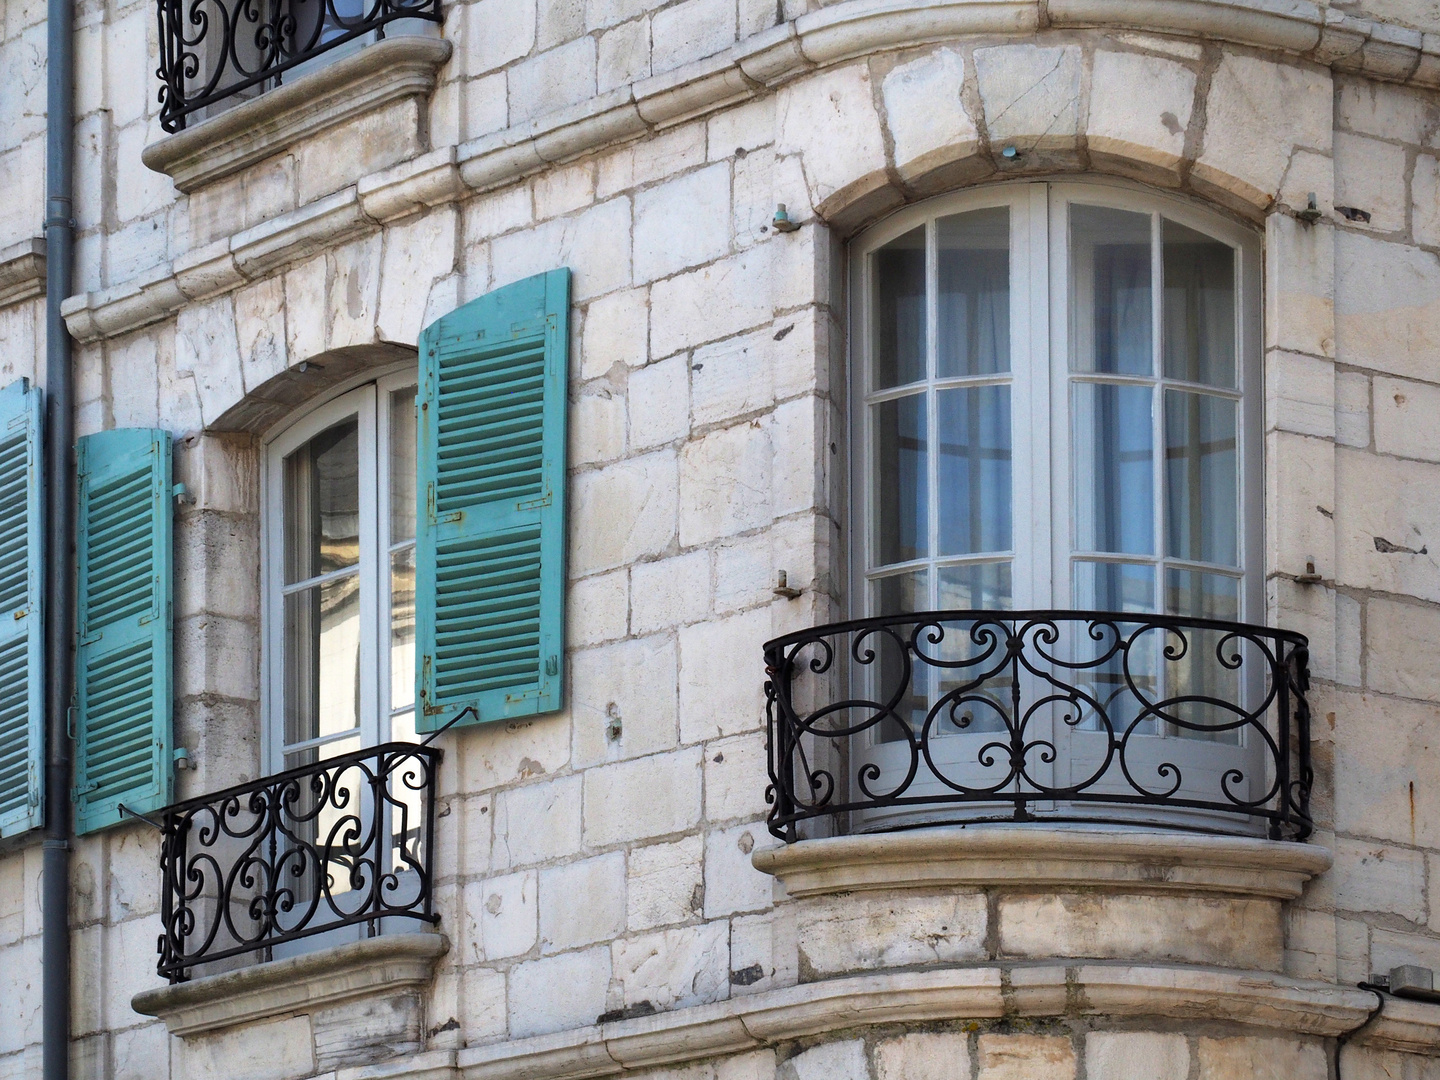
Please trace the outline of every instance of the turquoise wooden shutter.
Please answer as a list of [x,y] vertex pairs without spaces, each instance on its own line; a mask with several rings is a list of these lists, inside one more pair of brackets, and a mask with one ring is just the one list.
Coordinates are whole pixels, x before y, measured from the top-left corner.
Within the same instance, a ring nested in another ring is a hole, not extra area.
[[41,392],[22,379],[0,391],[0,837],[8,837],[43,824],[44,672],[42,597],[43,565],[43,475],[41,461]]
[[171,802],[173,771],[171,724],[171,566],[172,520],[171,441],[167,431],[123,428],[82,437],[77,448],[79,474],[77,655],[76,660],[76,832],[83,835],[122,821],[120,806],[143,815]]
[[474,300],[433,323],[422,335],[418,470],[417,587],[419,731],[433,731],[470,706],[482,722],[558,710],[563,703],[566,408],[569,270],[561,269],[526,279]]

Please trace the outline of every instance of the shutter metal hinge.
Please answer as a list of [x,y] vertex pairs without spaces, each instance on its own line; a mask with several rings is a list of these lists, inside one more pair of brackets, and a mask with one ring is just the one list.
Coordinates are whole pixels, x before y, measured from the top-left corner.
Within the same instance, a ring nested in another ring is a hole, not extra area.
[[81,635],[78,642],[79,645],[88,645],[100,640],[103,636],[103,631],[95,631],[91,633]]
[[35,765],[32,763],[29,768],[29,788],[28,803],[31,808],[39,806],[40,802],[40,796],[38,780],[38,771]]
[[73,795],[77,798],[98,789],[100,785],[99,782],[92,782],[82,785],[76,785],[73,789]]
[[547,657],[545,664],[545,672],[547,676],[554,676],[558,674],[559,668],[558,656],[552,654]]
[[28,606],[19,609],[14,612],[13,618],[17,621],[27,616],[30,612],[30,608]]
[[194,495],[189,492],[186,484],[182,483],[175,483],[172,489],[172,494],[177,503],[187,506],[192,506],[196,504],[196,499]]
[[552,496],[548,493],[542,497],[517,502],[516,507],[517,511],[541,508],[551,505],[552,501]]

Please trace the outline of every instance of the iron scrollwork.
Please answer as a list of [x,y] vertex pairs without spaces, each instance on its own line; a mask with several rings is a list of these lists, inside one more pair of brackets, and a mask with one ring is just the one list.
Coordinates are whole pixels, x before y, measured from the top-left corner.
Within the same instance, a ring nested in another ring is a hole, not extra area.
[[286,72],[333,49],[370,34],[383,38],[386,27],[400,19],[417,19],[438,23],[443,20],[439,0],[157,0],[160,49],[158,102],[162,127],[169,132],[181,130],[194,113],[234,95],[261,91],[279,84]]
[[949,822],[1046,820],[1110,825],[1141,824],[1205,832],[1303,840],[1312,831],[1308,641],[1302,634],[1233,622],[1175,616],[1065,611],[946,611],[862,619],[794,632],[765,644],[770,831],[787,842],[821,832],[870,831]]
[[173,983],[189,979],[196,967],[237,958],[269,959],[278,945],[354,925],[375,933],[381,919],[406,918],[434,924],[440,920],[433,908],[434,785],[442,751],[427,745],[389,743],[339,756],[171,806],[164,812],[161,824],[162,916],[158,971]]

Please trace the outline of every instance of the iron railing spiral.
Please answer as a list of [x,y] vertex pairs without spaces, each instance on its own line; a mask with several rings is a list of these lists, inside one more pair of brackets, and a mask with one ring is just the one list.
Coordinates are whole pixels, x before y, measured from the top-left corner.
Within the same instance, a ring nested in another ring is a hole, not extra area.
[[341,755],[174,805],[164,811],[161,822],[162,919],[158,971],[173,983],[188,980],[198,966],[236,959],[267,960],[279,945],[354,925],[374,934],[382,919],[401,918],[434,924],[440,920],[433,907],[434,787],[442,751],[432,746],[392,742]]
[[1070,611],[943,611],[854,620],[795,632],[765,643],[770,831],[783,840],[952,822],[1043,821],[1146,825],[1218,833],[1302,840],[1312,831],[1308,641],[1302,634],[1240,623],[1163,615]]
[[287,71],[370,33],[381,39],[387,26],[405,18],[440,23],[443,19],[439,0],[156,0],[159,37],[160,122],[165,131],[180,131],[194,113],[240,93],[261,91],[279,84]]

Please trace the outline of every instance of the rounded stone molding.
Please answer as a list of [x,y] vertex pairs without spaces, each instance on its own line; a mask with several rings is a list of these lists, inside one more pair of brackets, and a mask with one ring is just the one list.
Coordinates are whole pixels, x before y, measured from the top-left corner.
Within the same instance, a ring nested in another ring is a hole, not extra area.
[[1311,844],[1118,828],[1057,828],[1020,824],[946,827],[809,840],[753,852],[753,866],[780,879],[791,898],[871,890],[913,889],[955,886],[1028,890],[1087,889],[1110,892],[1171,892],[1226,895],[1289,900],[1300,896],[1306,881],[1330,868],[1333,859],[1328,849]]
[[779,879],[794,902],[794,940],[802,982],[868,971],[983,961],[1076,959],[1150,963],[1173,963],[1280,971],[1284,960],[1283,902],[1298,897],[1306,880],[1330,866],[1330,852],[1313,846],[1256,839],[1100,828],[989,825],[948,827],[814,840],[752,853],[753,865]]

